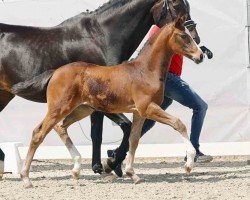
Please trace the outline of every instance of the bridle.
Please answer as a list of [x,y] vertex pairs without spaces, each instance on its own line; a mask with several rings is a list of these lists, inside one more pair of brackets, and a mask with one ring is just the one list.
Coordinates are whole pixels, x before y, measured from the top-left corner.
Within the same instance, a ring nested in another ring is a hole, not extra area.
[[[161,19],[165,18],[168,13],[169,13],[172,21],[177,18],[175,10],[177,9],[173,6],[173,5],[169,3],[169,0],[164,0],[164,1],[161,12],[157,20],[156,19],[157,23],[161,21]],[[197,24],[192,20],[190,19],[188,20],[184,23],[184,25],[188,30],[192,30],[194,27],[195,29]],[[182,0],[187,14],[188,13],[190,12],[190,6],[187,0]]]
[[196,23],[192,20],[191,19],[186,21],[185,21],[184,25],[188,30],[192,30],[192,29],[196,28],[197,24],[198,23]]
[[176,18],[176,15],[174,11],[175,11],[175,9],[171,4],[171,7],[168,0],[164,0],[163,9],[162,7],[162,11],[163,13],[164,9],[166,9],[166,13],[168,13],[169,11],[172,20]]

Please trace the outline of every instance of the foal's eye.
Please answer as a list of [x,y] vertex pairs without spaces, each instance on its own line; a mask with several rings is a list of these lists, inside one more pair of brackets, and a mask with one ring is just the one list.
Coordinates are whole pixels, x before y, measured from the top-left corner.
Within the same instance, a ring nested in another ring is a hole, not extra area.
[[184,34],[181,34],[180,37],[185,40],[188,39],[188,35]]

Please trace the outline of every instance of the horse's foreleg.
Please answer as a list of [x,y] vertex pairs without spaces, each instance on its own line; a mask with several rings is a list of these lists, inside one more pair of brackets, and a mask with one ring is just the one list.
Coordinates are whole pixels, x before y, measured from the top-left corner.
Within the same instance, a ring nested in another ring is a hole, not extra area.
[[133,117],[133,121],[131,133],[129,139],[129,151],[127,156],[127,160],[125,170],[125,172],[136,184],[141,182],[144,180],[140,178],[139,177],[139,176],[135,174],[133,167],[135,154],[136,150],[138,146],[139,140],[141,136],[141,130],[144,123],[145,119],[139,116],[138,113],[134,113]]
[[179,132],[181,135],[183,140],[186,145],[187,159],[187,161],[185,165],[185,169],[187,173],[190,173],[194,166],[194,160],[196,153],[196,151],[190,141],[188,136],[186,127],[181,120],[167,113],[163,110],[157,104],[153,103],[151,103],[147,108],[145,112],[140,114],[142,114],[145,117],[161,123],[169,125]]
[[81,165],[81,156],[80,154],[74,145],[71,139],[68,134],[67,129],[69,126],[75,122],[80,120],[90,115],[93,111],[93,109],[89,107],[85,106],[82,105],[82,106],[77,107],[73,112],[55,126],[54,129],[58,134],[63,142],[67,148],[74,162],[74,167],[72,170],[72,174],[74,179],[78,179],[79,175],[80,175]]
[[92,148],[92,168],[94,172],[94,173],[98,173],[101,174],[103,171],[103,167],[101,163],[101,148],[102,140],[103,122],[104,114],[100,112],[94,112],[91,116],[91,130]]

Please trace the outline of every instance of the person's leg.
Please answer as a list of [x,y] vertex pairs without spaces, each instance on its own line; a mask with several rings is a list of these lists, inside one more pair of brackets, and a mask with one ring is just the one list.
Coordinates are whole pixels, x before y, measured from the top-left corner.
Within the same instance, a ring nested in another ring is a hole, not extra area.
[[[197,93],[193,90],[191,88],[188,84],[179,77],[171,73],[170,73],[168,77],[168,85],[166,85],[165,96],[166,96],[178,102],[184,106],[188,107],[193,110],[193,114],[191,124],[191,130],[190,139],[198,154],[200,153],[199,148],[199,141],[200,135],[204,121],[204,120],[208,106]],[[209,157],[210,161],[211,157]]]

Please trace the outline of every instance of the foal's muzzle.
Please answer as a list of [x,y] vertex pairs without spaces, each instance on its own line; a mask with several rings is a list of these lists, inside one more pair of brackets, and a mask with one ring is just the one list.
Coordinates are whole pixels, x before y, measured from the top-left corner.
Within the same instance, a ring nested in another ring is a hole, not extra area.
[[204,58],[204,54],[202,53],[200,53],[200,55],[196,57],[193,57],[192,60],[197,64],[201,64],[199,63],[203,62]]

